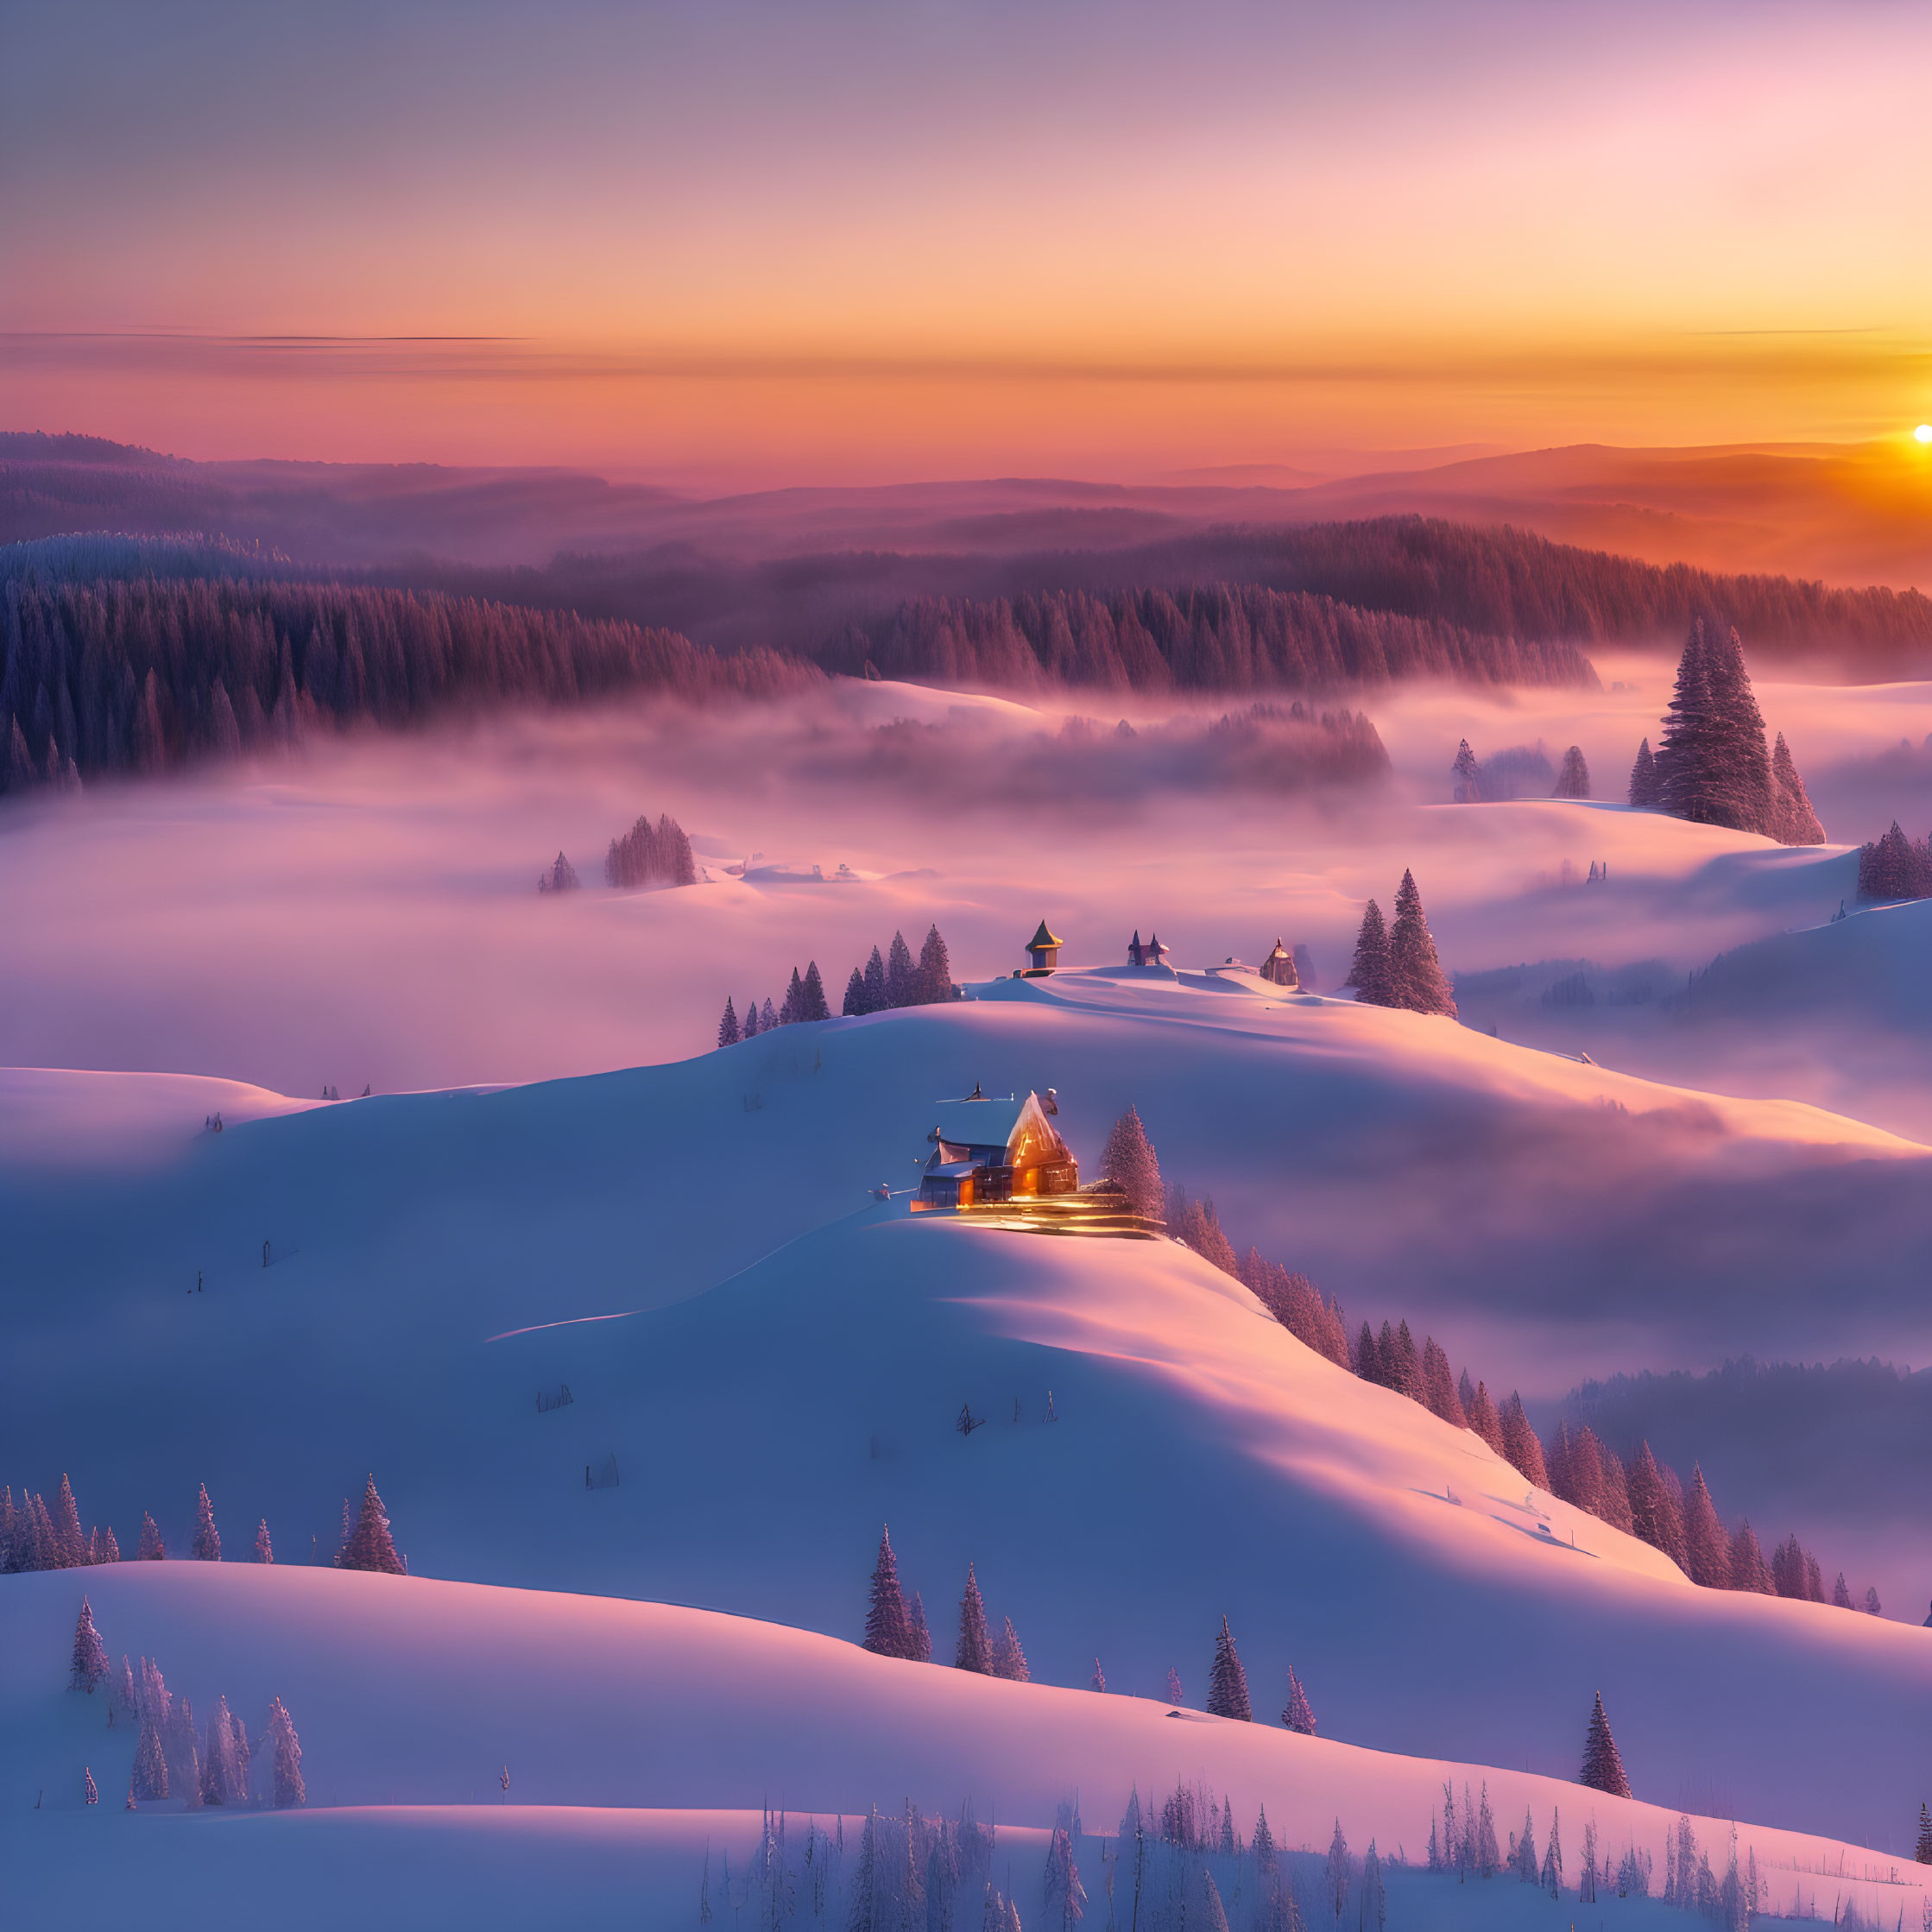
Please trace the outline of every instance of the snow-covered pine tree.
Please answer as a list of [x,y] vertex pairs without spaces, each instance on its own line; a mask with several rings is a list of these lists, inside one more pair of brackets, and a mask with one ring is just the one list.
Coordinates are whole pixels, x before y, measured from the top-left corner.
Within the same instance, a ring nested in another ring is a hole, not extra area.
[[1526,1806],[1525,1825],[1520,1835],[1512,1834],[1508,1863],[1520,1882],[1534,1885],[1538,1882],[1539,1868],[1533,1835],[1533,1822],[1530,1811]]
[[790,1025],[797,1023],[805,1018],[805,993],[804,983],[798,969],[794,966],[778,1018],[780,1025]]
[[743,1036],[736,1014],[732,999],[728,995],[723,1011],[719,1022],[717,1037],[717,1046],[721,1049],[740,1043]]
[[756,1037],[763,1029],[760,1018],[758,1002],[754,997],[748,1002],[742,1028],[742,1039],[748,1039]]
[[1657,810],[1661,805],[1660,784],[1653,755],[1646,736],[1640,742],[1628,783],[1628,803],[1633,809]]
[[913,1641],[910,1618],[898,1578],[896,1559],[889,1541],[889,1528],[883,1527],[876,1565],[872,1580],[862,1647],[879,1655],[906,1659],[912,1656]]
[[98,1790],[91,1772],[91,1766],[84,1766],[84,1802],[86,1806],[96,1806],[98,1802]]
[[1386,1897],[1376,1841],[1372,1838],[1363,1859],[1361,1889],[1360,1922],[1364,1932],[1383,1932],[1386,1923]]
[[887,988],[887,968],[879,949],[875,944],[871,950],[863,971],[866,1005],[862,1010],[868,1013],[886,1010],[889,1003]]
[[122,1672],[114,1688],[114,1695],[117,1706],[120,1709],[132,1714],[138,1709],[134,1676],[128,1657],[123,1654]]
[[1332,1904],[1335,1919],[1338,1924],[1354,1881],[1354,1862],[1338,1816],[1324,1864],[1324,1897]]
[[1264,1874],[1276,1870],[1279,1861],[1279,1852],[1271,1829],[1266,1821],[1264,1803],[1260,1809],[1251,1847],[1257,1870]]
[[1386,1320],[1378,1343],[1378,1354],[1385,1385],[1421,1405],[1424,1401],[1419,1357],[1405,1317],[1392,1332]]
[[133,1796],[149,1800],[162,1800],[169,1796],[168,1772],[156,1724],[144,1720],[139,1728],[130,1789]]
[[918,994],[918,975],[916,965],[902,932],[895,931],[888,952],[885,971],[887,1005],[893,1009],[916,1004]]
[[81,1567],[86,1560],[86,1541],[80,1525],[77,1506],[68,1476],[63,1473],[55,1504],[51,1513],[55,1563],[50,1567]]
[[1466,1400],[1464,1405],[1468,1429],[1499,1455],[1506,1456],[1500,1417],[1484,1382],[1478,1380],[1473,1398]]
[[946,945],[935,924],[931,926],[924,942],[916,969],[922,1003],[949,1003],[956,995],[950,969],[950,957]]
[[1030,1681],[1030,1671],[1024,1652],[1009,1616],[1005,1619],[1001,1633],[994,1642],[991,1662],[991,1676],[1023,1683]]
[[371,1474],[368,1478],[359,1516],[336,1560],[336,1568],[403,1575],[403,1563],[395,1549],[388,1517]]
[[272,1543],[265,1518],[260,1521],[254,1545],[255,1560],[260,1563],[273,1564],[275,1561]]
[[1772,822],[1770,833],[1782,843],[1791,847],[1824,844],[1826,836],[1781,731],[1777,734],[1771,756]]
[[1467,1420],[1446,1353],[1432,1336],[1425,1336],[1421,1361],[1421,1384],[1423,1402],[1436,1416],[1458,1428],[1466,1427]]
[[1177,1670],[1171,1666],[1167,1674],[1165,1690],[1167,1702],[1171,1705],[1178,1707],[1184,1703],[1184,1689]]
[[1540,1884],[1553,1900],[1562,1897],[1563,1879],[1563,1863],[1560,1840],[1560,1809],[1553,1807],[1550,1830],[1540,1871]]
[[1291,1665],[1288,1671],[1288,1694],[1281,1716],[1282,1725],[1291,1732],[1305,1735],[1314,1735],[1316,1732],[1316,1722],[1302,1683]]
[[1854,1607],[1844,1575],[1841,1570],[1837,1575],[1831,1598],[1833,1606],[1848,1610]]
[[1631,1787],[1609,1727],[1600,1692],[1596,1694],[1588,1727],[1579,1783],[1616,1797],[1631,1797]]
[[70,1689],[85,1691],[91,1695],[107,1677],[110,1667],[107,1654],[95,1625],[88,1599],[84,1595],[76,1626],[73,1648]]
[[1155,1221],[1162,1218],[1165,1191],[1157,1158],[1135,1107],[1130,1105],[1111,1128],[1100,1156],[1100,1171],[1124,1193],[1133,1213]]
[[767,997],[763,1001],[760,1012],[760,1032],[773,1031],[780,1023],[779,1017],[771,998]]
[[1480,765],[1466,737],[1460,741],[1458,750],[1452,766],[1452,799],[1457,803],[1474,803],[1481,800]]
[[104,1527],[100,1534],[100,1545],[98,1561],[105,1563],[117,1563],[122,1560],[119,1547],[111,1525]]
[[956,1652],[956,1668],[984,1675],[994,1675],[991,1645],[984,1607],[973,1565],[969,1563],[968,1577],[961,1602],[959,1634]]
[[1175,1228],[1175,1238],[1218,1269],[1239,1279],[1241,1267],[1231,1245],[1221,1227],[1211,1200],[1204,1196],[1188,1201]]
[[278,1696],[271,1702],[266,1740],[272,1752],[274,1805],[279,1809],[300,1808],[306,1803],[306,1784],[301,1771],[302,1750],[290,1715]]
[[842,1005],[842,1017],[862,1016],[868,1010],[863,981],[861,969],[856,966],[851,972]]
[[1064,1826],[1056,1825],[1050,1839],[1045,1875],[1045,1924],[1067,1932],[1084,1918],[1087,1897],[1074,1857],[1070,1833]]
[[1705,1588],[1723,1589],[1732,1587],[1732,1553],[1730,1541],[1719,1518],[1700,1466],[1694,1463],[1693,1478],[1683,1506],[1683,1530],[1687,1570],[1694,1582]]
[[1587,764],[1580,747],[1573,744],[1567,751],[1552,793],[1554,799],[1587,800],[1592,796]]
[[910,1639],[909,1654],[912,1660],[925,1663],[931,1662],[932,1649],[931,1638],[921,1594],[915,1591],[911,1601],[908,1614],[908,1626]]
[[1627,1484],[1633,1532],[1688,1572],[1689,1561],[1680,1509],[1646,1441],[1627,1471]]
[[1932,1865],[1932,1809],[1923,1801],[1915,1857],[1917,1863]]
[[1373,898],[1367,903],[1360,928],[1349,974],[1343,985],[1355,988],[1357,1004],[1381,1007],[1394,1005],[1390,938],[1380,906]]
[[185,1694],[174,1696],[167,1722],[161,1728],[161,1743],[167,1759],[171,1785],[189,1809],[199,1809],[203,1803],[199,1740],[191,1700]]
[[1211,1871],[1204,1863],[1199,1868],[1198,1900],[1194,1910],[1187,1915],[1186,1923],[1199,1929],[1199,1932],[1228,1932],[1228,1921]]
[[220,1696],[207,1725],[202,1754],[202,1801],[206,1805],[224,1806],[245,1803],[246,1793],[235,1761],[233,1728],[225,1695]]
[[1473,1832],[1473,1866],[1480,1877],[1485,1879],[1494,1878],[1503,1866],[1494,1827],[1493,1812],[1488,1797],[1486,1780],[1481,1788]]
[[1519,1393],[1513,1392],[1500,1414],[1499,1424],[1504,1455],[1533,1487],[1548,1490],[1550,1481],[1540,1443],[1529,1424]]
[[1868,1586],[1861,1608],[1866,1613],[1876,1616],[1882,1614],[1882,1607],[1878,1595],[1874,1586]]
[[1362,1323],[1352,1350],[1352,1368],[1360,1379],[1380,1385],[1383,1380],[1383,1373],[1376,1336],[1366,1319]]
[[166,1556],[161,1537],[151,1515],[144,1511],[136,1555],[136,1560],[161,1560]]
[[1389,939],[1389,1005],[1417,1013],[1455,1019],[1458,1012],[1449,982],[1442,968],[1411,871],[1405,870],[1395,900],[1396,915]]
[[1107,1683],[1100,1659],[1096,1657],[1094,1661],[1094,1669],[1089,1689],[1097,1693],[1105,1693],[1107,1689]]
[[1739,1525],[1732,1540],[1731,1588],[1768,1594],[1777,1594],[1776,1585],[1748,1518],[1740,1518]]
[[1251,1723],[1253,1717],[1247,1683],[1225,1614],[1216,1639],[1207,1706],[1209,1714]]
[[822,978],[816,960],[809,961],[807,970],[801,986],[799,1019],[803,1021],[813,1021],[829,1019],[830,1015]]
[[221,1544],[210,1500],[205,1484],[199,1485],[197,1506],[197,1521],[192,1554],[195,1560],[219,1562],[221,1558]]

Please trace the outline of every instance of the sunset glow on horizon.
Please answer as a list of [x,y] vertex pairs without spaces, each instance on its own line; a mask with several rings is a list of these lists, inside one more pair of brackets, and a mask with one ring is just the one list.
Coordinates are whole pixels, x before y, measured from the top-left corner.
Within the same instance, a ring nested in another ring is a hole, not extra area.
[[[1904,244],[1904,199],[1932,161],[1922,119],[1872,102],[1872,76],[1923,71],[1932,22],[1901,9],[1582,9],[1392,5],[1349,16],[1224,6],[1182,23],[1152,8],[650,11],[591,5],[537,17],[495,9],[331,9],[326,16],[78,7],[16,24],[0,97],[0,161],[15,189],[0,313],[0,412],[11,427],[74,428],[196,456],[565,464],[748,482],[1069,471],[1125,479],[1342,449],[1868,441],[1904,436],[1930,407],[1924,249]],[[105,36],[113,67],[75,79]]]

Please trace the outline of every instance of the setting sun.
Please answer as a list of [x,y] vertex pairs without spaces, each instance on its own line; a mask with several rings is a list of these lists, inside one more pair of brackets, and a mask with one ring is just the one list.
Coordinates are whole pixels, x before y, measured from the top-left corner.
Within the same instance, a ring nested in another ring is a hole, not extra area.
[[1922,423],[1915,428],[1914,435],[1916,440],[1923,445],[1932,444],[1932,424]]

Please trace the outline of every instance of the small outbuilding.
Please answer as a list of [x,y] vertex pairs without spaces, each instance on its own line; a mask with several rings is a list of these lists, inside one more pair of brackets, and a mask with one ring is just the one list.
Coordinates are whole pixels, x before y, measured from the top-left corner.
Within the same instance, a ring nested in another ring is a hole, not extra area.
[[1300,982],[1293,957],[1286,950],[1279,937],[1271,952],[1261,963],[1259,971],[1264,980],[1286,988],[1296,988]]
[[1051,972],[1057,966],[1058,954],[1063,944],[1050,930],[1043,919],[1032,939],[1026,944],[1030,963],[1026,972],[1036,974]]

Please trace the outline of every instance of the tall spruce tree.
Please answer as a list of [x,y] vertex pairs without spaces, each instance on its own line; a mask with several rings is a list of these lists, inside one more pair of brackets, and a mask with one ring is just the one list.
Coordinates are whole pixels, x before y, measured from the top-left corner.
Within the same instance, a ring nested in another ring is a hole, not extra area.
[[1592,796],[1587,764],[1580,747],[1573,745],[1568,748],[1552,793],[1553,798],[1561,799],[1588,800]]
[[260,1521],[254,1546],[256,1561],[262,1563],[273,1564],[275,1561],[272,1542],[265,1518]]
[[1390,1005],[1417,1013],[1456,1018],[1457,1007],[1447,977],[1442,969],[1412,873],[1405,869],[1396,899],[1396,915],[1389,942]]
[[1478,1380],[1473,1398],[1465,1404],[1468,1428],[1499,1455],[1507,1455],[1498,1413],[1483,1382]]
[[1732,1582],[1732,1549],[1699,1465],[1694,1464],[1693,1479],[1684,1504],[1683,1522],[1688,1573],[1697,1584],[1708,1588],[1729,1588]]
[[1457,753],[1452,766],[1452,798],[1455,803],[1473,803],[1481,801],[1480,765],[1467,739],[1460,740]]
[[151,1515],[144,1512],[136,1560],[161,1560],[166,1555],[161,1537]]
[[1209,1714],[1252,1723],[1253,1717],[1247,1683],[1225,1614],[1215,1645],[1207,1706]]
[[1932,1865],[1932,1809],[1923,1801],[1915,1857],[1917,1863]]
[[717,1046],[721,1049],[740,1043],[743,1036],[731,998],[728,995],[723,1012],[719,1022],[717,1038]]
[[874,945],[864,967],[863,978],[866,1002],[862,1011],[868,1013],[885,1010],[888,1005],[886,966],[879,948]]
[[931,1639],[920,1593],[915,1590],[911,1600],[908,1611],[908,1627],[910,1638],[909,1655],[914,1661],[931,1662],[932,1649]]
[[861,1017],[868,1010],[862,971],[856,966],[851,972],[844,994],[842,1007],[842,1017]]
[[805,1021],[823,1020],[831,1017],[818,963],[810,960],[800,990],[799,1020]]
[[1533,1487],[1548,1490],[1550,1480],[1540,1443],[1528,1422],[1520,1395],[1513,1392],[1499,1416],[1503,1455]]
[[1628,1469],[1627,1486],[1634,1532],[1688,1572],[1689,1561],[1680,1508],[1661,1468],[1645,1443],[1641,1444],[1638,1456]]
[[1777,1594],[1771,1571],[1748,1518],[1740,1518],[1739,1529],[1733,1535],[1732,1543],[1731,1588],[1765,1594]]
[[85,1691],[90,1696],[108,1676],[110,1665],[107,1654],[94,1623],[89,1601],[85,1595],[77,1620],[73,1648],[70,1689]]
[[895,1556],[889,1540],[889,1528],[883,1527],[876,1565],[872,1580],[862,1647],[881,1656],[908,1659],[914,1652],[910,1617],[899,1581]]
[[1597,1692],[1588,1724],[1580,1777],[1582,1784],[1612,1796],[1626,1798],[1632,1796],[1631,1787],[1608,1724],[1601,1694]]
[[1750,832],[1769,833],[1774,818],[1772,777],[1763,721],[1751,688],[1738,633],[1707,628],[1702,619],[1694,623],[1683,652],[1657,761],[1664,809],[1680,818]]
[[1394,1005],[1390,939],[1380,906],[1373,898],[1367,902],[1359,931],[1350,971],[1343,985],[1355,988],[1357,1004],[1382,1007]]
[[266,1740],[272,1753],[273,1803],[277,1809],[300,1808],[306,1803],[306,1784],[301,1770],[302,1752],[298,1735],[287,1711],[278,1696],[271,1703]]
[[993,1643],[990,1675],[1024,1683],[1030,1681],[1030,1669],[1010,1617],[1004,1619],[1001,1633]]
[[192,1553],[196,1561],[221,1561],[221,1542],[205,1485],[202,1484],[199,1488],[197,1504],[197,1523]]
[[144,1718],[140,1725],[129,1793],[138,1798],[160,1801],[169,1796],[169,1783],[166,1760],[156,1724]]
[[935,924],[931,925],[923,944],[916,970],[921,1003],[942,1003],[950,1001],[954,996],[954,987],[950,974],[948,949]]
[[919,993],[917,968],[902,932],[895,931],[889,950],[885,970],[886,1003],[888,1007],[898,1008],[916,1003]]
[[797,1023],[805,1018],[804,982],[795,965],[792,971],[791,978],[778,1018],[780,1025],[790,1025]]
[[1627,797],[1629,805],[1634,809],[1656,810],[1661,806],[1661,783],[1647,736],[1641,741],[1629,779]]
[[1122,1190],[1133,1213],[1157,1222],[1162,1218],[1165,1196],[1158,1159],[1135,1108],[1131,1105],[1112,1127],[1100,1157],[1100,1172]]
[[1771,757],[1771,774],[1773,824],[1766,829],[1782,843],[1791,847],[1824,844],[1826,836],[1781,731],[1776,735]]
[[985,1611],[973,1565],[969,1563],[960,1612],[960,1625],[955,1662],[957,1669],[985,1675],[992,1675],[992,1651]]
[[86,1562],[87,1544],[81,1527],[77,1506],[68,1476],[64,1472],[51,1516],[54,1562],[46,1567],[79,1567]]
[[1302,1683],[1291,1665],[1288,1671],[1288,1694],[1281,1715],[1282,1725],[1294,1733],[1307,1735],[1316,1735],[1316,1722]]
[[336,1568],[401,1575],[405,1568],[393,1540],[389,1520],[371,1475],[368,1479],[359,1515],[336,1558]]

